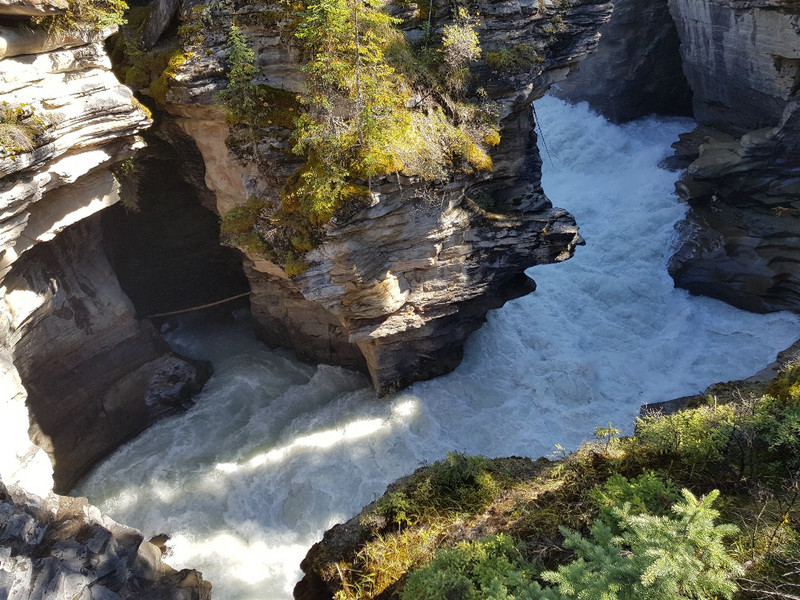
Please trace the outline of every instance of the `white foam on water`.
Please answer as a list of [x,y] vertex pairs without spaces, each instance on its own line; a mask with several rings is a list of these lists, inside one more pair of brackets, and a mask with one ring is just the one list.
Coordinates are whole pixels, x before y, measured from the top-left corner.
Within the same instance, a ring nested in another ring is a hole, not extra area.
[[531,269],[538,291],[489,314],[487,324],[469,339],[462,365],[452,374],[415,385],[393,397],[376,401],[363,376],[330,366],[307,366],[256,342],[247,326],[220,326],[187,321],[169,336],[176,351],[213,361],[215,373],[189,413],[160,422],[102,463],[77,489],[118,520],[143,530],[146,535],[171,534],[169,562],[176,568],[197,567],[213,585],[216,600],[287,600],[300,574],[299,564],[309,547],[333,524],[347,519],[382,493],[387,484],[426,461],[439,459],[452,450],[496,456],[549,454],[557,443],[572,449],[608,420],[629,432],[641,404],[697,393],[711,383],[746,376],[759,369],[800,336],[800,319],[790,314],[755,315],[675,289],[665,269],[676,222],[685,212],[672,193],[676,175],[656,167],[679,133],[694,126],[685,119],[647,119],[622,126],[611,125],[582,106],[570,106],[549,96],[536,104],[552,164],[545,155],[543,186],[552,200],[575,215],[587,244],[568,262]]

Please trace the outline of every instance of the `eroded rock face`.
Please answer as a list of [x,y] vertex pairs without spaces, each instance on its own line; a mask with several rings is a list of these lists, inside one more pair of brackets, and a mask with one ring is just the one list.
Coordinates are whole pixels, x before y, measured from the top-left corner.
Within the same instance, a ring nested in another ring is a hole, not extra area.
[[800,12],[791,3],[764,1],[707,0],[702,2],[670,1],[670,8],[678,26],[686,73],[694,93],[694,110],[701,127],[676,145],[679,154],[691,162],[678,190],[693,208],[681,228],[681,245],[669,263],[669,270],[678,285],[691,291],[720,298],[742,308],[758,311],[800,310],[800,164],[800,103]]
[[0,275],[4,274],[16,259],[37,243],[49,241],[68,226],[116,202],[118,184],[108,169],[110,165],[131,156],[140,143],[135,134],[151,122],[129,90],[118,84],[110,70],[110,63],[100,44],[95,42],[76,47],[5,59],[0,62],[0,95],[11,109],[18,110],[29,116],[23,124],[35,133],[28,151],[22,146],[0,154],[0,249]]
[[[136,134],[150,124],[150,119],[129,90],[118,83],[100,42],[111,32],[48,33],[19,19],[16,26],[4,32],[5,56],[0,62],[0,97],[2,101],[4,142],[0,157],[0,351],[3,399],[15,421],[0,454],[0,477],[9,485],[19,483],[40,496],[48,492],[53,482],[43,459],[44,449],[55,473],[55,490],[65,492],[96,461],[165,412],[184,404],[208,376],[204,369],[173,355],[150,324],[135,322],[133,307],[121,290],[104,254],[97,212],[119,201],[119,184],[109,167],[128,157],[142,144]],[[32,12],[64,10],[58,3],[29,5]],[[9,9],[0,4],[0,13],[20,15],[19,2]],[[25,438],[29,429],[35,445]]]
[[154,600],[209,600],[211,587],[196,570],[176,571],[162,562],[161,551],[154,545],[144,540],[140,532],[115,522],[82,499],[51,495],[44,498],[29,495],[19,487],[6,487],[0,481],[0,539],[4,540],[0,552],[0,587],[5,597],[22,600],[48,598],[70,598],[75,600],[148,598]]
[[396,196],[396,184],[387,180],[377,190],[386,194],[375,206],[360,213],[359,218],[342,227],[331,228],[322,246],[306,255],[310,268],[293,280],[307,299],[319,304],[345,324],[349,341],[360,348],[378,392],[391,391],[419,380],[449,372],[459,364],[464,340],[483,323],[485,312],[533,290],[533,283],[522,273],[526,267],[568,259],[580,240],[574,220],[566,211],[554,209],[543,195],[529,199],[525,210],[484,211],[468,198],[458,186],[441,195],[442,206],[429,206],[412,186],[405,186],[406,199]]
[[192,394],[198,392],[209,375],[208,369],[174,355],[150,323],[137,321],[132,305],[120,288],[103,250],[99,219],[96,215],[68,229],[49,243],[38,245],[23,256],[4,279],[6,306],[10,316],[10,340],[14,362],[28,395],[32,439],[53,458],[56,491],[67,492],[92,465],[160,417],[188,405]]
[[[123,290],[133,303],[140,318],[187,309],[249,292],[247,280],[243,274],[240,252],[219,244],[219,216],[206,206],[214,206],[214,196],[204,186],[204,167],[202,159],[192,140],[177,128],[171,128],[167,125],[145,132],[147,147],[138,152],[135,161],[135,189],[123,188],[123,195],[130,194],[137,207],[135,213],[120,203],[102,212],[103,246]],[[225,303],[224,309],[236,308],[237,304]],[[242,297],[240,305],[246,306],[247,300]]]
[[600,28],[601,38],[596,51],[580,62],[578,70],[557,86],[557,95],[573,102],[587,101],[592,108],[613,122],[624,122],[651,114],[688,116],[692,115],[691,92],[682,68],[677,30],[669,13],[667,0],[617,0],[611,19]]
[[0,32],[0,112],[2,116],[0,161],[0,412],[4,418],[0,455],[0,590],[12,598],[136,598],[206,600],[211,588],[195,571],[176,572],[162,563],[160,551],[135,530],[118,525],[82,500],[53,495],[52,490],[66,492],[91,465],[165,413],[180,410],[208,377],[207,369],[173,354],[150,323],[136,321],[132,304],[122,291],[104,252],[99,212],[119,201],[119,183],[110,168],[143,145],[137,135],[151,120],[128,89],[117,83],[101,44],[110,31],[55,34],[29,27],[24,17],[63,12],[64,2],[0,2],[0,15],[15,15]]
[[739,134],[764,127],[774,127],[782,117],[787,104],[797,92],[800,63],[800,15],[794,3],[777,0],[669,0],[670,11],[676,23],[681,41],[680,49],[685,72],[693,92],[694,117],[700,122]]
[[[491,174],[456,174],[446,183],[432,184],[399,174],[372,180],[372,205],[325,224],[322,243],[302,257],[309,269],[289,277],[281,265],[249,251],[246,263],[254,315],[266,340],[290,347],[305,358],[367,369],[379,394],[449,371],[459,363],[466,337],[482,323],[487,311],[534,288],[522,273],[530,266],[567,259],[582,241],[571,215],[552,206],[540,188],[540,166],[533,128],[530,104],[596,46],[597,28],[610,16],[610,4],[588,0],[564,5],[536,2],[480,3],[469,8],[481,17],[480,38],[485,53],[510,48],[537,48],[540,54],[523,67],[505,71],[484,60],[473,67],[474,80],[499,110],[501,141],[491,154],[494,165]],[[302,61],[291,34],[285,33],[273,7],[260,8],[235,3],[224,13],[212,12],[200,23],[201,7],[183,10],[182,20],[202,24],[202,46],[184,45],[192,54],[173,77],[165,106],[185,132],[194,137],[206,163],[206,185],[217,194],[217,208],[221,214],[255,196],[279,205],[281,190],[300,160],[288,152],[290,130],[278,125],[260,127],[258,139],[238,144],[235,159],[224,145],[229,132],[214,95],[224,88],[224,47],[229,23],[234,16],[258,59],[259,74],[252,81],[290,92],[303,91]],[[408,36],[420,35],[423,20],[414,4],[394,7]],[[440,28],[452,19],[450,6],[436,6],[432,21]]]

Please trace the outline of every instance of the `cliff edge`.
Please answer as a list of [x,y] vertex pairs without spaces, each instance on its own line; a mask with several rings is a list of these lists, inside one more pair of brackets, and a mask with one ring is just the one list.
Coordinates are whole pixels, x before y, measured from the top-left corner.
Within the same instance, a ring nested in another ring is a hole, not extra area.
[[[98,212],[119,201],[119,184],[114,173],[142,144],[137,134],[152,122],[130,90],[117,82],[101,42],[114,31],[105,26],[110,14],[92,13],[94,21],[84,22],[59,2],[45,7],[35,3],[24,13],[25,3],[0,6],[0,14],[13,16],[0,31],[3,53],[0,63],[0,208],[0,302],[0,349],[4,412],[15,417],[6,427],[20,443],[3,444],[0,476],[7,485],[19,483],[32,492],[44,496],[54,483],[56,491],[66,492],[95,462],[163,414],[181,406],[209,375],[204,369],[172,354],[150,323],[137,321],[131,303],[121,289],[103,251]],[[50,458],[46,462],[38,449],[43,449]],[[34,443],[23,440],[26,430]]]
[[[185,132],[194,138],[205,162],[207,187],[215,194],[225,240],[244,251],[254,316],[265,341],[293,349],[302,358],[367,370],[380,394],[448,372],[460,362],[465,338],[483,322],[487,311],[535,288],[523,272],[530,266],[568,259],[582,241],[572,216],[553,206],[542,191],[531,104],[595,47],[598,27],[610,16],[610,3],[587,1],[567,3],[522,1],[451,6],[387,3],[380,15],[366,10],[357,22],[344,22],[340,42],[323,46],[341,32],[327,32],[312,44],[311,9],[299,16],[285,3],[258,5],[244,3],[184,5],[179,11],[178,45],[168,68],[158,79],[144,78],[138,88],[159,100]],[[340,73],[317,76],[327,63],[313,59],[324,54],[355,76],[331,83]],[[469,40],[467,58],[455,68],[452,47],[457,34]],[[152,42],[153,21],[170,12],[156,7],[140,34]],[[122,77],[135,81],[142,69],[133,58],[121,71]],[[374,22],[383,29],[380,37],[363,24]],[[168,35],[157,44],[171,44]]]
[[676,145],[677,155],[691,162],[677,189],[692,208],[681,228],[681,245],[671,260],[668,268],[677,285],[696,293],[710,295],[751,311],[800,310],[800,277],[797,266],[800,256],[800,185],[800,98],[800,10],[795,2],[769,1],[712,0],[693,2],[670,0],[670,9],[679,30],[684,69],[693,91],[694,114],[701,126]]

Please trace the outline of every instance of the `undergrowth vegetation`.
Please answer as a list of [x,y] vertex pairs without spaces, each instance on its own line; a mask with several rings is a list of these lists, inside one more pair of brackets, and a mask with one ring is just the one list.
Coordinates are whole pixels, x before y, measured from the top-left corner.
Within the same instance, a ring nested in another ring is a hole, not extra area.
[[[316,245],[319,228],[333,219],[345,217],[370,203],[374,179],[401,174],[440,184],[457,174],[476,174],[493,170],[489,149],[500,142],[497,108],[484,97],[466,94],[470,78],[470,65],[482,55],[478,34],[480,20],[462,7],[453,9],[452,21],[438,30],[427,20],[422,38],[410,43],[398,27],[400,20],[389,15],[380,0],[308,0],[298,10],[283,2],[286,13],[273,19],[297,45],[304,59],[305,92],[294,96],[256,82],[258,73],[254,54],[241,30],[241,23],[234,22],[229,29],[227,49],[228,86],[217,97],[227,109],[232,132],[229,143],[235,153],[252,147],[247,158],[259,162],[258,143],[267,127],[281,127],[291,130],[289,148],[301,164],[285,184],[279,202],[250,225],[250,232],[259,236],[278,261],[307,251],[297,245],[281,246],[280,242],[297,239]],[[265,240],[264,229],[271,227],[295,229],[291,234]]]
[[637,420],[634,436],[622,437],[612,425],[596,428],[595,440],[556,460],[489,459],[454,453],[398,482],[360,516],[359,543],[352,553],[330,557],[335,577],[324,577],[339,599],[400,598],[404,600],[489,599],[589,599],[620,600],[651,599],[773,598],[792,600],[800,595],[800,366],[792,366],[770,384],[744,393],[737,387],[697,402],[695,407],[672,414],[648,414]]
[[171,43],[147,50],[142,47],[140,38],[150,11],[151,6],[141,6],[130,9],[127,14],[127,25],[109,40],[109,51],[116,75],[123,83],[150,96],[160,105],[164,106],[169,86],[181,65],[191,57],[192,53],[184,50],[184,45],[176,39]]
[[71,32],[88,29],[98,31],[124,23],[124,15],[128,6],[124,0],[68,0],[66,9],[64,13],[38,17],[34,17],[33,22],[36,26],[44,28],[52,33]]
[[0,104],[0,153],[6,155],[13,155],[31,151],[35,146],[34,141],[48,126],[47,120],[34,112],[33,106],[27,103],[11,104],[3,100]]

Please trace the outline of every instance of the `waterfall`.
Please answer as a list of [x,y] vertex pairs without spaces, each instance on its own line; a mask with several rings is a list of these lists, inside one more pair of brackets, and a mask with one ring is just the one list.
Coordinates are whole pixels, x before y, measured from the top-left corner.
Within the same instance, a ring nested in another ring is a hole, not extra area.
[[574,213],[586,243],[569,262],[533,268],[538,290],[489,314],[487,324],[469,339],[463,363],[453,374],[417,384],[395,396],[377,401],[365,377],[337,367],[305,365],[256,342],[243,314],[237,325],[223,326],[188,317],[167,337],[177,352],[213,361],[215,374],[188,414],[160,422],[107,459],[76,489],[114,518],[152,535],[169,533],[170,565],[197,568],[213,583],[216,600],[288,599],[300,574],[299,564],[309,547],[332,525],[349,518],[384,491],[387,484],[425,462],[440,459],[450,450],[494,456],[551,454],[556,444],[572,449],[608,421],[628,433],[641,404],[697,393],[713,382],[745,377],[761,368],[800,336],[800,317],[789,314],[756,315],[674,288],[665,268],[676,223],[686,211],[671,192],[677,174],[657,168],[679,133],[693,128],[687,119],[650,118],[620,126],[611,125],[585,108],[547,97],[536,104],[550,158],[545,154],[543,186],[553,203]]

